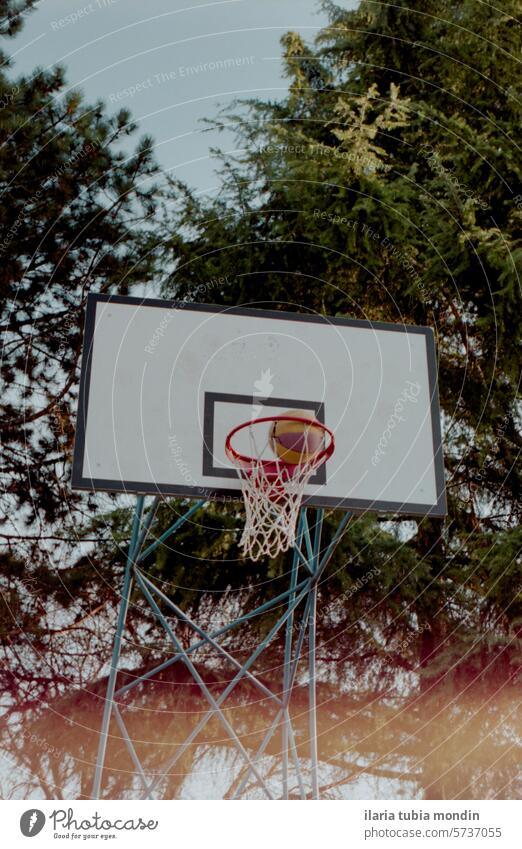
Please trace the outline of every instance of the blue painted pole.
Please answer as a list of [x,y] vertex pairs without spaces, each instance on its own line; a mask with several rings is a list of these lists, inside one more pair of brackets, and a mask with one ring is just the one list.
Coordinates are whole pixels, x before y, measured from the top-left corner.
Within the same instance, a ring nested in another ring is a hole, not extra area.
[[155,497],[150,507],[142,524],[142,528],[136,545],[136,558],[138,555],[142,548],[158,509],[161,500],[159,497]]
[[[288,598],[292,592],[291,588],[287,590],[256,608],[252,611],[239,617],[233,621],[212,632],[210,636],[214,638],[221,636],[236,627],[275,607],[281,602]],[[122,687],[117,692],[118,697],[124,694],[148,679],[155,676],[177,662],[181,659],[181,655],[177,654]],[[202,639],[186,649],[186,654],[191,654],[205,644],[206,640]],[[309,578],[299,582],[295,590],[299,591],[309,584]]]
[[[219,703],[214,697],[189,657],[185,653],[182,659],[185,664],[211,706],[211,713],[217,717],[233,741],[236,747],[255,776],[268,799],[274,799],[264,780],[226,716]],[[136,578],[155,615],[165,629],[173,644],[178,652],[183,652],[182,646],[174,632],[165,618],[144,582],[141,575],[137,571]]]
[[338,526],[334,535],[316,569],[315,580],[317,582],[327,566],[342,535],[352,517],[351,513],[347,512],[343,517]]
[[[140,496],[136,503],[108,684],[93,787],[93,798],[99,798],[111,717],[113,711],[148,798],[161,778],[175,763],[212,716],[218,716],[246,761],[246,772],[234,797],[238,796],[252,775],[259,782],[270,799],[271,794],[255,766],[282,720],[283,742],[283,798],[288,797],[288,755],[290,749],[302,798],[306,798],[288,706],[307,629],[309,633],[308,659],[309,675],[309,720],[312,788],[312,798],[319,798],[317,738],[316,652],[317,589],[320,578],[327,566],[350,518],[350,513],[344,516],[322,558],[320,549],[324,510],[317,510],[315,526],[309,527],[305,509],[301,509],[289,589],[250,612],[209,634],[202,630],[135,567],[175,533],[205,502],[197,502],[144,551],[140,552],[151,527],[160,500],[156,497],[142,524],[144,497]],[[114,699],[180,660],[186,664],[212,707],[163,768],[159,776],[151,776],[148,782]],[[148,603],[159,617],[178,651],[173,657],[116,691],[117,670],[133,578],[137,579]],[[234,660],[214,639],[285,601],[287,609],[243,666],[235,661],[237,673],[218,699],[214,699],[188,656],[205,643]],[[249,679],[278,704],[280,709],[255,756],[251,759],[221,709],[221,705],[243,677]],[[286,627],[282,698],[272,692],[248,670],[285,623]],[[167,603],[178,617],[194,628],[200,639],[184,650],[149,593],[151,588]],[[296,608],[305,601],[294,651],[293,628]],[[309,574],[304,580],[298,581],[299,566],[304,566]]]
[[317,711],[316,690],[316,619],[317,597],[317,585],[315,584],[311,589],[310,593],[311,601],[310,605],[308,629],[309,633],[309,723],[311,771],[312,799],[319,799],[318,780],[317,726],[316,709]]
[[[253,758],[253,762],[256,763],[264,752],[268,744],[275,733],[281,717],[282,709],[279,709],[274,718],[259,748]],[[239,798],[249,781],[251,771],[248,766],[244,766],[243,773],[244,773],[240,782],[232,797],[232,800]]]
[[126,563],[122,593],[110,669],[105,702],[94,778],[92,795],[92,799],[99,799],[107,744],[110,721],[112,711],[115,687],[123,633],[132,585],[132,570],[144,504],[144,496],[138,496],[136,501],[129,549]]
[[296,775],[301,799],[306,801],[307,797],[306,791],[301,773],[300,765],[297,750],[293,729],[290,723],[290,744],[295,771]]
[[[209,644],[220,653],[237,669],[242,670],[242,664],[238,661],[232,655],[201,628],[170,599],[166,596],[164,592],[157,587],[139,570],[140,580],[153,592],[174,612],[178,619],[189,625],[202,639],[202,642]],[[245,673],[246,677],[267,697],[281,705],[281,698],[274,693],[251,673],[247,670]],[[183,650],[184,654],[189,654],[189,649]]]
[[[303,566],[306,568],[309,574],[312,574],[311,557],[307,556],[302,550],[302,546],[304,537],[305,526],[306,520],[306,515],[305,518],[301,520],[302,521],[301,536],[301,540],[299,545],[296,538],[296,544],[293,550],[295,555]],[[303,508],[303,512],[306,510]]]
[[195,513],[206,503],[202,500],[197,502],[171,526],[142,552],[137,559],[137,562],[141,562],[154,551],[174,533]]
[[[283,721],[282,730],[282,799],[288,799],[288,756],[290,716],[287,708],[290,698],[290,678],[294,620],[294,612],[287,620],[286,626],[283,675],[283,703],[285,707],[282,717]],[[295,544],[290,585],[292,592],[289,597],[289,606],[294,599],[299,565],[298,553],[302,543],[305,511],[303,507],[300,512]]]
[[[216,699],[219,708],[225,701],[244,675],[245,671],[250,668],[261,654],[284,624],[291,613],[300,603],[307,594],[307,589],[303,589],[295,599],[290,609],[286,611],[274,625],[269,632],[261,641],[252,654],[223,691],[217,700]],[[177,761],[186,749],[199,734],[212,716],[214,712],[212,708],[197,724],[183,743],[180,745],[176,754],[171,757],[164,768],[162,774],[156,777],[151,787],[152,790],[160,780]],[[179,652],[180,660],[183,656],[183,652]],[[137,577],[139,583],[139,575]],[[309,584],[309,580],[305,583]]]
[[[113,704],[113,712],[116,720],[126,744],[133,763],[139,775],[145,791],[148,795],[149,793],[149,786],[141,763],[136,752],[134,745],[130,737],[120,711],[117,704]],[[151,798],[149,794],[147,798]]]
[[[317,607],[317,580],[314,580],[310,590],[310,598],[308,632],[309,636],[309,722],[312,799],[319,799],[318,764],[317,729],[317,704],[316,681],[316,629]],[[319,561],[321,538],[324,515],[323,509],[318,509],[316,513],[316,519],[312,557],[314,576],[319,576],[320,561]]]
[[313,551],[308,520],[305,507],[302,511],[303,523],[304,540],[309,563],[311,567],[313,564]]
[[318,572],[320,560],[319,559],[321,543],[323,522],[324,518],[324,510],[321,508],[316,511],[316,523],[314,527],[314,537],[312,559],[314,574]]

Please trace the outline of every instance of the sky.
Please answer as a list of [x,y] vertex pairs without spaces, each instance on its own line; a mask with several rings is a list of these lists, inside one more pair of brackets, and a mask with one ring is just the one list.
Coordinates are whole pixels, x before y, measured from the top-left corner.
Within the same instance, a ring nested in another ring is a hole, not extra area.
[[[239,98],[279,99],[286,94],[288,82],[282,74],[280,37],[289,30],[298,31],[309,42],[328,21],[317,0],[151,0],[147,3],[136,0],[43,0],[27,17],[22,33],[7,44],[13,63],[12,73],[31,73],[37,65],[49,68],[57,64],[65,66],[68,86],[83,89],[87,104],[103,99],[111,112],[125,106],[139,123],[140,134],[152,135],[155,141],[156,157],[164,169],[202,193],[211,193],[218,185],[208,148],[217,145],[229,150],[233,148],[233,135],[204,131],[202,119],[216,116],[221,107]],[[339,5],[350,9],[357,5],[356,0],[340,0]]]

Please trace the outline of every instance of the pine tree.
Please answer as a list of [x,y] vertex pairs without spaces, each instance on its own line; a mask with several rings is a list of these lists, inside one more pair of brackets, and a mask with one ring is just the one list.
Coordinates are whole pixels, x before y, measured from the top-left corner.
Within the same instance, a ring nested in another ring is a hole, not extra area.
[[[65,679],[77,680],[78,665],[66,643],[78,626],[78,640],[85,639],[79,623],[90,613],[118,598],[87,557],[75,567],[74,546],[89,544],[83,525],[99,507],[99,499],[80,497],[70,492],[70,474],[85,301],[89,291],[127,293],[136,282],[145,283],[153,276],[154,260],[151,224],[158,193],[153,180],[157,171],[149,139],[144,137],[130,153],[126,146],[137,128],[126,109],[109,118],[102,103],[86,104],[80,91],[68,91],[62,68],[17,77],[10,71],[6,55],[0,75],[0,298],[2,335],[0,436],[2,444],[2,487],[0,529],[3,600],[0,611],[0,637],[5,657],[0,673],[3,694],[28,709],[49,692],[56,693]],[[2,36],[15,35],[33,3],[1,3]]]
[[[460,701],[472,696],[481,701],[516,687],[521,654],[521,475],[517,462],[522,444],[519,388],[521,352],[521,163],[516,143],[520,117],[516,57],[520,47],[519,5],[510,1],[500,10],[473,2],[399,3],[391,5],[363,2],[355,13],[325,3],[331,22],[311,47],[295,32],[283,38],[285,68],[290,80],[289,96],[281,102],[249,101],[222,115],[216,126],[236,126],[238,157],[218,156],[224,188],[216,200],[197,199],[189,192],[168,249],[178,265],[164,291],[183,297],[201,280],[225,275],[227,282],[215,299],[224,304],[248,303],[286,309],[431,325],[436,330],[450,513],[445,525],[426,519],[412,527],[395,521],[384,530],[369,518],[354,525],[332,566],[332,578],[323,591],[323,605],[333,604],[333,618],[323,617],[323,634],[339,664],[339,680],[352,680],[364,670],[378,691],[380,677],[397,693],[403,673],[412,674],[411,700],[431,722],[417,735],[425,796],[441,798],[447,792],[440,754],[431,738],[447,738],[447,725],[439,718],[446,712],[458,722],[447,751],[459,738]],[[459,768],[449,770],[452,785],[472,786],[478,765],[463,757]],[[361,593],[349,591],[360,569],[364,575],[366,550],[369,562],[380,562],[380,572]]]
[[[521,169],[516,143],[520,117],[515,57],[521,45],[517,3],[509,1],[500,10],[471,0],[364,3],[353,13],[324,2],[331,21],[311,46],[294,32],[282,39],[289,94],[280,102],[249,101],[222,115],[217,125],[237,127],[239,156],[219,158],[224,188],[216,199],[201,199],[176,182],[172,192],[182,211],[163,226],[163,267],[176,267],[163,292],[192,300],[198,283],[224,277],[214,301],[430,325],[436,329],[450,514],[446,523],[363,516],[354,521],[339,547],[320,590],[321,756],[334,772],[331,791],[361,771],[432,798],[519,796],[520,727],[512,703],[520,683],[522,608],[520,431],[520,349]],[[6,472],[15,482],[8,509],[12,518],[25,509],[31,530],[33,494],[44,530],[67,518],[62,482],[67,479],[79,350],[81,305],[87,289],[124,292],[152,274],[146,223],[153,213],[152,164],[147,140],[128,161],[117,151],[118,140],[133,127],[126,112],[109,121],[99,103],[90,111],[73,95],[59,100],[63,75],[39,72],[23,82],[2,77],[0,178],[12,201],[1,213],[0,251],[5,245],[0,292],[7,307],[14,301],[4,370],[6,414],[14,425],[5,426]],[[7,693],[24,701],[36,728],[56,727],[56,714],[80,716],[94,728],[103,687],[100,633],[111,623],[129,527],[129,514],[119,509],[89,517],[99,501],[72,500],[84,539],[97,540],[96,560],[89,554],[57,571],[47,568],[41,538],[22,560],[19,541],[2,561],[7,602],[0,624],[9,659],[2,672]],[[239,609],[275,594],[289,567],[285,558],[257,564],[236,563],[240,510],[212,505],[203,528],[187,527],[176,539],[176,550],[162,549],[145,564],[149,573],[200,622],[227,614],[230,598]],[[132,674],[161,659],[165,643],[135,596],[128,620],[134,642],[123,658]],[[62,730],[68,758],[52,766],[56,785],[93,758],[96,742]],[[181,671],[171,671],[181,696],[162,690],[162,679],[136,696],[137,705],[194,710]],[[276,643],[266,657],[265,674],[276,676],[282,647]],[[60,635],[47,618],[51,602],[68,617]],[[183,505],[172,501],[159,510],[159,528],[164,528]],[[211,681],[225,680],[229,670],[214,665],[205,670]],[[31,768],[45,770],[45,752],[31,750]],[[92,704],[70,690],[72,681],[94,693]],[[82,631],[83,617],[94,611],[100,627]],[[239,658],[246,649],[241,635],[228,646]],[[34,672],[35,656],[45,657],[51,671]],[[164,717],[167,743],[180,732]],[[325,534],[331,536],[339,515],[327,515]],[[54,698],[53,711],[46,715],[37,700]],[[80,651],[91,659],[81,669],[75,657]],[[141,733],[145,716],[137,712],[134,727]],[[266,633],[268,617],[257,622],[258,634]],[[82,788],[90,787],[89,771],[82,770]],[[19,125],[21,111],[37,120]],[[27,573],[31,554],[39,568]],[[266,722],[261,707],[254,721]],[[45,184],[45,201],[35,193]]]

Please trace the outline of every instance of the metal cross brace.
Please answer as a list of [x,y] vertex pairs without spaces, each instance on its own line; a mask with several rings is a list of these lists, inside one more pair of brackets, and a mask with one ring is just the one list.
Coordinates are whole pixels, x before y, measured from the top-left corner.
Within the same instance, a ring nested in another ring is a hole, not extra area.
[[[301,799],[308,798],[290,715],[290,701],[305,640],[308,633],[309,742],[310,750],[310,793],[312,798],[319,799],[318,760],[317,750],[316,651],[317,589],[319,581],[350,519],[350,514],[345,514],[325,551],[321,552],[321,538],[324,512],[317,509],[314,528],[309,527],[306,508],[301,508],[294,549],[289,589],[211,633],[207,633],[146,576],[138,565],[204,506],[204,501],[196,502],[164,532],[143,549],[161,499],[155,498],[144,519],[144,496],[139,496],[136,502],[106,694],[92,793],[94,800],[100,795],[111,718],[113,714],[143,788],[143,799],[149,797],[213,717],[220,721],[244,763],[230,796],[237,799],[249,788],[252,781],[259,786],[267,798],[274,799],[274,789],[268,785],[261,773],[259,764],[270,742],[280,728],[281,734],[282,785],[280,798],[288,798],[290,757]],[[146,774],[121,713],[121,697],[177,662],[184,664],[209,704],[209,709],[158,772]],[[174,656],[116,690],[117,674],[130,595],[134,580],[174,647]],[[251,757],[221,706],[242,680],[247,680],[267,699],[277,706],[276,714],[255,754]],[[284,611],[246,661],[241,663],[222,646],[218,639],[240,625],[284,604]],[[214,697],[198,671],[191,655],[204,646],[210,646],[237,671],[218,698]],[[251,671],[257,659],[284,627],[285,634],[282,691],[274,692]],[[192,629],[197,639],[186,648],[181,643],[172,625],[161,610],[159,601],[175,618]],[[307,575],[299,581],[299,567],[305,567]],[[305,605],[299,615],[299,606]]]

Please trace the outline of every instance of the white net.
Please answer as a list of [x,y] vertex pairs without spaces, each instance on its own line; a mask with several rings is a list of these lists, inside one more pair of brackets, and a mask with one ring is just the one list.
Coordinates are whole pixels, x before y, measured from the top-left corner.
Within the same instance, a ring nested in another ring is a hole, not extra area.
[[264,556],[274,557],[295,545],[297,520],[305,488],[311,476],[325,458],[316,458],[290,468],[288,464],[279,462],[267,463],[262,460],[253,461],[251,466],[247,469],[238,464],[238,471],[245,503],[246,515],[245,527],[240,542],[240,546],[244,555],[255,561]]

